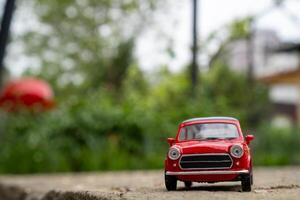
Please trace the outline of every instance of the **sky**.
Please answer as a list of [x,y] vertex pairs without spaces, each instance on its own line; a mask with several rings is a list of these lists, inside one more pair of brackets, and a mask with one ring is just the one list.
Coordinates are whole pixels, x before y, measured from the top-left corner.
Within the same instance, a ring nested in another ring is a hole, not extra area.
[[[138,40],[135,55],[141,67],[144,71],[154,71],[159,69],[162,65],[166,65],[173,71],[177,71],[181,69],[190,62],[191,32],[192,0],[165,0],[169,2],[166,7],[161,8],[155,13],[152,24],[144,31]],[[235,19],[255,14],[256,15],[262,13],[272,5],[273,0],[198,0],[199,4],[199,24],[198,22],[200,43],[212,32],[217,30]],[[289,13],[293,13],[293,20],[291,20],[291,16],[286,14],[286,10],[272,9],[265,15],[256,20],[255,28],[260,29],[271,29],[276,31],[281,39],[291,41],[300,40],[300,14],[298,14],[300,9],[300,0],[286,0],[285,5]],[[7,64],[13,76],[19,76],[30,63],[35,63],[29,58],[22,56],[22,49],[18,48],[18,43],[13,46],[9,46],[8,53],[14,50],[13,57],[8,57]],[[16,34],[23,32],[26,28],[39,27],[34,19],[34,16],[30,10],[22,13],[17,10],[12,27],[12,31]],[[4,0],[0,0],[1,5]],[[174,51],[167,51],[172,49]]]
[[[178,71],[185,65],[189,63],[190,59],[191,33],[191,25],[192,7],[191,9],[192,0],[181,0],[179,1],[170,1],[171,5],[166,9],[162,9],[161,13],[157,14],[156,19],[154,19],[156,25],[151,30],[147,30],[139,40],[136,52],[137,57],[143,69],[147,71],[151,71],[156,69],[163,65],[167,65],[173,71]],[[285,41],[291,41],[300,40],[300,14],[298,14],[300,9],[300,0],[286,0],[285,5],[286,9],[269,9],[273,4],[273,0],[199,0],[199,21],[198,25],[199,31],[199,38],[203,41],[209,34],[236,19],[251,15],[262,15],[256,20],[255,29],[270,29],[276,31],[279,37]],[[174,55],[170,56],[166,50],[169,45],[174,49]],[[165,38],[172,38],[167,40]],[[263,16],[261,13],[265,13]]]

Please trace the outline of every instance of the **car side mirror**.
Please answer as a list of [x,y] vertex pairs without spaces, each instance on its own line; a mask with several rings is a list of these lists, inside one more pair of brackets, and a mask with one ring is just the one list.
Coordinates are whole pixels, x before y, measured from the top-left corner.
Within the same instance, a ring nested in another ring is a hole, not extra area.
[[252,140],[254,140],[254,135],[247,135],[245,139],[246,143],[249,145]]
[[167,138],[167,141],[170,146],[172,146],[175,142],[175,138]]

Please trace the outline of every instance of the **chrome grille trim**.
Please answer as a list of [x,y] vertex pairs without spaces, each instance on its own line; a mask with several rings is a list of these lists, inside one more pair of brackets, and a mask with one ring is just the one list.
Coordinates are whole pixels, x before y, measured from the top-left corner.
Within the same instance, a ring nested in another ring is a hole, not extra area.
[[235,171],[231,170],[211,170],[209,171],[188,171],[178,172],[168,171],[167,170],[166,175],[218,175],[222,174],[220,175],[227,174],[246,174],[250,172],[247,170],[239,170]]

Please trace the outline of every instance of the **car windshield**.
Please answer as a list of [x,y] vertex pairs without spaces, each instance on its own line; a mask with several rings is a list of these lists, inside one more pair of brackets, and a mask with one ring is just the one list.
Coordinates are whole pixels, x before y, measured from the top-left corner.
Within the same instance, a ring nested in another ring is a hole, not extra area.
[[238,130],[236,125],[228,123],[202,123],[200,124],[195,124],[183,127],[180,131],[179,140],[200,140],[219,139],[233,139],[238,137],[239,135]]

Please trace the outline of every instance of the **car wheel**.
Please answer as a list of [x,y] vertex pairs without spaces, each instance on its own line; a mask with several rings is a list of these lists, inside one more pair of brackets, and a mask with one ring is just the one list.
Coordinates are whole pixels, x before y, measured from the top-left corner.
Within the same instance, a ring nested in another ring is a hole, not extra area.
[[190,188],[192,186],[192,182],[190,181],[185,181],[184,184],[186,188]]
[[176,190],[177,186],[177,180],[175,176],[167,175],[165,173],[165,184],[166,188],[168,191],[172,191]]
[[250,173],[250,180],[252,186],[253,184],[253,170],[251,166]]
[[242,187],[242,191],[249,192],[251,191],[251,181],[252,183],[251,178],[251,174],[249,174],[251,173],[247,174],[243,176],[242,175],[241,183]]

